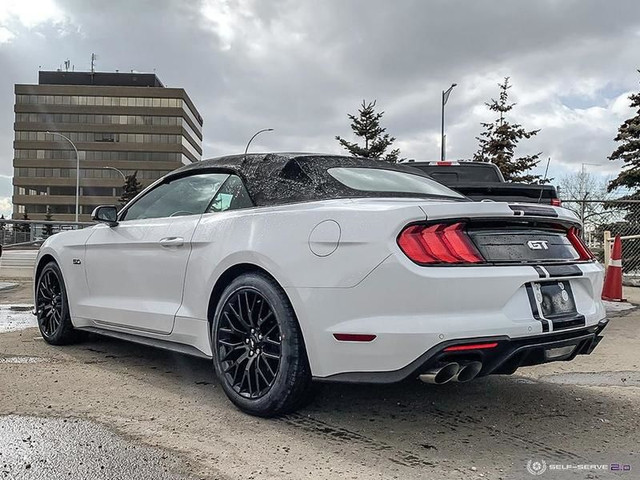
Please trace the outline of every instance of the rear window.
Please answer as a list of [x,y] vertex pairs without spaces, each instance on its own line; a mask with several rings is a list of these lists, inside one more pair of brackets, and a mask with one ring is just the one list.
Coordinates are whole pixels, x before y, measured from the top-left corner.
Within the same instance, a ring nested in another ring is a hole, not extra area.
[[390,170],[371,168],[353,168],[338,167],[327,169],[330,175],[345,186],[354,190],[372,192],[388,192],[459,198],[465,198],[464,196],[429,178],[409,173]]

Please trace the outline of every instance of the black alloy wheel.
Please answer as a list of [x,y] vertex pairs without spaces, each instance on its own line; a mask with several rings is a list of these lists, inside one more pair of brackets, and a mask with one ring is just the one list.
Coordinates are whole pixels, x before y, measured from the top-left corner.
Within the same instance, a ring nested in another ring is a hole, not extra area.
[[269,391],[273,384],[280,367],[282,351],[281,344],[282,338],[279,326],[273,311],[267,300],[254,288],[244,288],[235,292],[227,301],[222,311],[218,329],[217,344],[219,356],[225,379],[240,396],[252,399],[259,398]]
[[44,340],[53,345],[63,345],[76,340],[77,336],[70,319],[66,290],[62,274],[57,264],[52,261],[43,268],[38,278],[35,298],[38,327]]
[[283,289],[269,276],[259,272],[242,274],[231,282],[222,293],[216,307],[211,324],[211,342],[214,366],[222,387],[228,397],[238,408],[252,415],[267,417],[288,413],[302,406],[313,398],[314,391],[303,336],[291,304]]

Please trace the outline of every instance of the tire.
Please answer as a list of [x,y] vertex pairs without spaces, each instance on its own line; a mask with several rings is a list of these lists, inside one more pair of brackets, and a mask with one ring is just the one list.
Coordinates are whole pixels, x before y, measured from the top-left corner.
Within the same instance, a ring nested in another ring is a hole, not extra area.
[[282,288],[266,275],[258,273],[240,275],[228,285],[222,294],[213,316],[211,336],[214,368],[226,395],[239,409],[249,414],[262,417],[270,417],[289,413],[309,402],[312,398],[314,390],[312,386],[311,375],[301,330],[292,307]]
[[41,335],[46,342],[52,345],[63,345],[72,343],[78,339],[77,331],[73,327],[70,316],[66,289],[62,273],[56,262],[50,261],[41,271],[37,281],[36,296],[35,302],[38,325]]

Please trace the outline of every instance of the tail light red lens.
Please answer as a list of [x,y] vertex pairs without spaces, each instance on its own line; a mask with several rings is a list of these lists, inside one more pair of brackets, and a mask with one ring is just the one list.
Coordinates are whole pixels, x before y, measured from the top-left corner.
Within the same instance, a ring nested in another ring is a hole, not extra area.
[[465,223],[460,222],[452,224],[418,225],[409,226],[402,231],[397,240],[399,247],[412,261],[422,265],[441,264],[448,264],[483,263],[484,260],[465,232]]
[[592,260],[595,258],[593,254],[589,249],[580,236],[579,230],[575,227],[571,227],[567,233],[567,237],[572,245],[575,249],[579,255],[579,260]]
[[550,202],[551,205],[554,206],[558,206],[558,207],[562,206],[562,203],[560,199],[558,198],[552,198]]

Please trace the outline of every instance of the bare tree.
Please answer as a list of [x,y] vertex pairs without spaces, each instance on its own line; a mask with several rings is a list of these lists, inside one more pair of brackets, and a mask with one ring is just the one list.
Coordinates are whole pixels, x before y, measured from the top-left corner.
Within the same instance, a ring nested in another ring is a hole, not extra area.
[[611,222],[621,213],[606,202],[617,199],[616,192],[609,192],[607,188],[609,183],[609,179],[603,179],[589,173],[582,169],[581,171],[564,176],[560,182],[560,195],[563,201],[563,206],[575,212],[582,221],[585,226],[592,226],[595,230],[599,226]]

